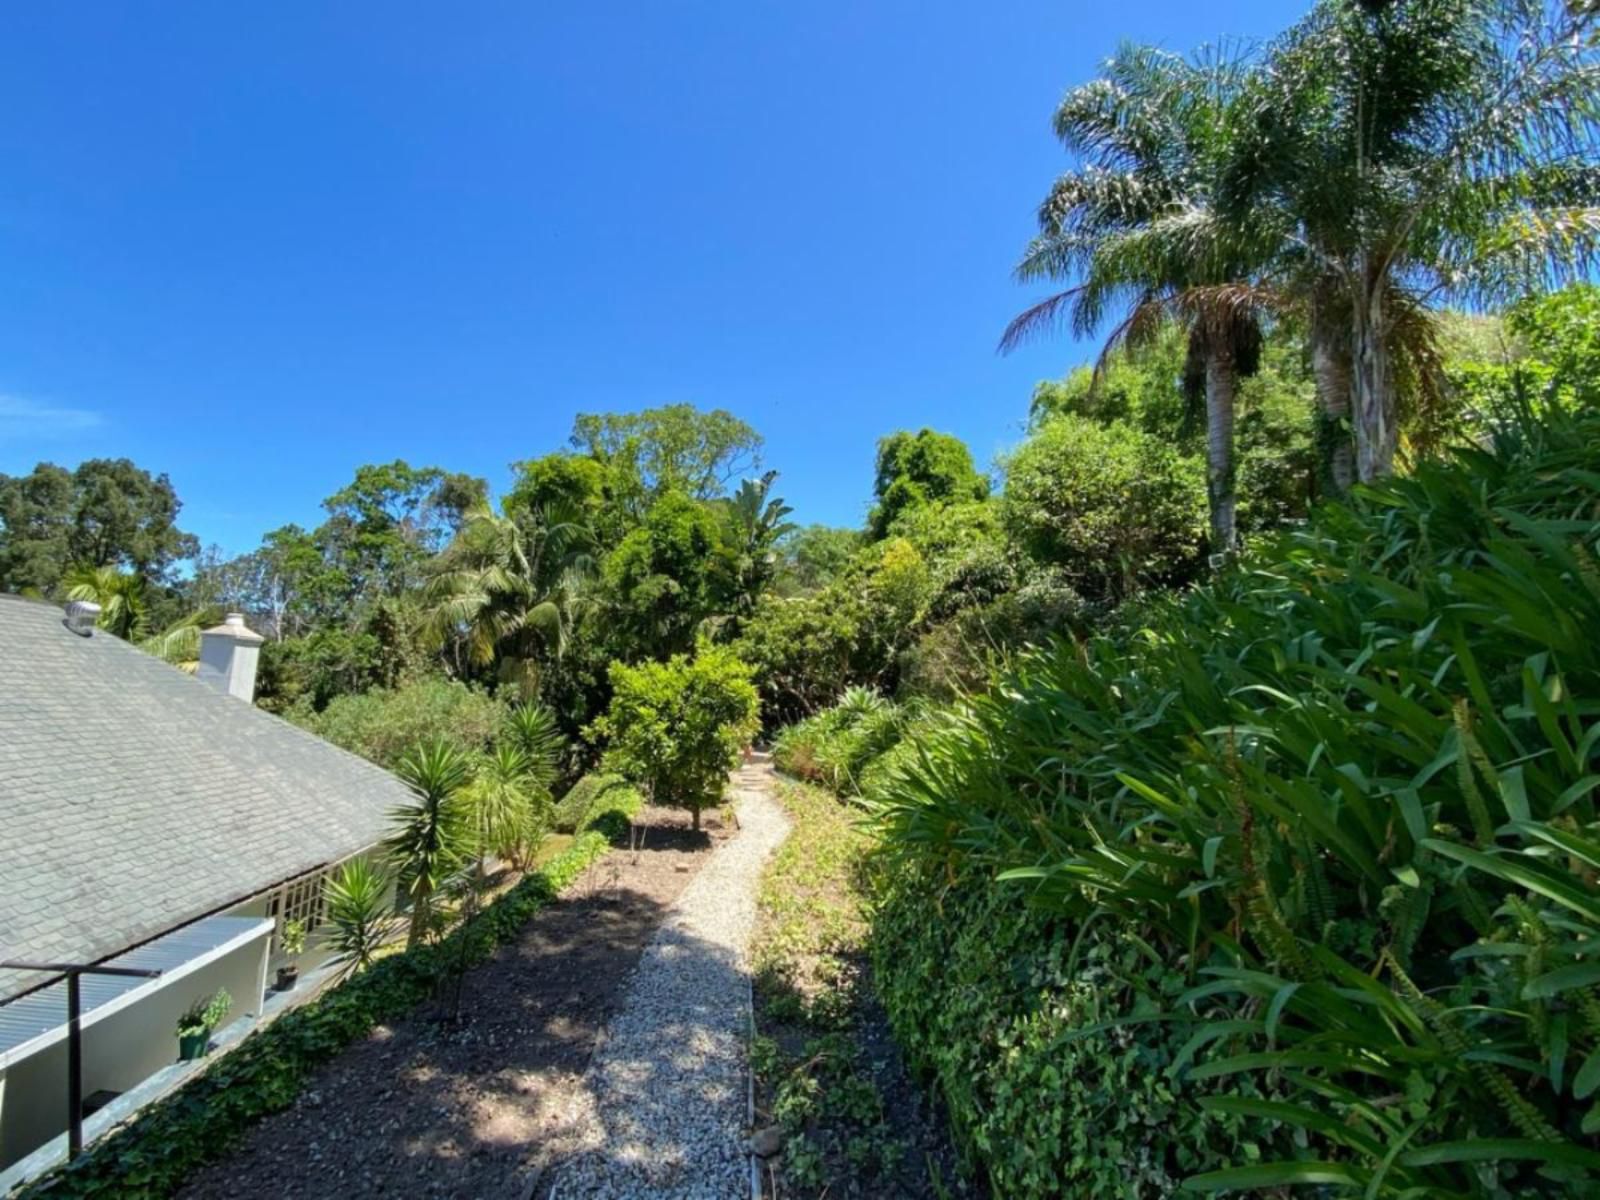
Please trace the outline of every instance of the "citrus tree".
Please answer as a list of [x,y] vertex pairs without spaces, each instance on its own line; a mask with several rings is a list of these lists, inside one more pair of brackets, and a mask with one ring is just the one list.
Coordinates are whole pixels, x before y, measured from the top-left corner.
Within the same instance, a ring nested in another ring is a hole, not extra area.
[[701,810],[720,801],[727,772],[737,763],[740,750],[759,729],[759,700],[749,667],[726,648],[703,646],[694,658],[678,654],[665,662],[648,662],[635,666],[614,663],[609,673],[614,695],[606,712],[589,727],[589,737],[607,743],[605,766],[642,784],[654,802],[689,808],[695,829],[699,829]]

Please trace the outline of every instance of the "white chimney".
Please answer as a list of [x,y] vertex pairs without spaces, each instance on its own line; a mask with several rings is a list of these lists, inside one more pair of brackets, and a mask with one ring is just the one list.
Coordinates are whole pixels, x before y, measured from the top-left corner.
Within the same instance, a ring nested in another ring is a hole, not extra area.
[[202,631],[200,653],[196,673],[197,677],[223,693],[251,703],[253,699],[258,658],[263,638],[245,626],[242,614],[228,613],[223,624]]

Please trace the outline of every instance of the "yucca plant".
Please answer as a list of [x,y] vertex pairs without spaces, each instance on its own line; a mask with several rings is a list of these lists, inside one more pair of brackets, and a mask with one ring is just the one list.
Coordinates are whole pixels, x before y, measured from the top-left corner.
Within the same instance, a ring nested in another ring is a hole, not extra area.
[[413,803],[397,808],[390,814],[394,829],[383,845],[412,903],[408,946],[415,946],[427,937],[433,922],[434,896],[446,879],[459,868],[472,847],[471,815],[464,794],[473,777],[472,761],[462,750],[441,738],[413,746],[398,762],[395,772],[415,796]]
[[555,713],[546,704],[526,703],[515,706],[507,715],[502,737],[522,755],[524,776],[533,784],[547,790],[553,786],[560,771],[562,758],[567,746],[567,738],[561,733]]
[[387,873],[366,857],[348,860],[324,885],[324,900],[329,922],[320,936],[325,944],[335,952],[335,959],[347,973],[364,968],[372,962],[379,949],[394,936],[396,921],[389,908],[391,880]]
[[520,871],[525,869],[549,827],[551,805],[549,789],[540,782],[527,754],[517,745],[498,744],[479,765],[468,795],[477,858],[490,854],[502,856]]

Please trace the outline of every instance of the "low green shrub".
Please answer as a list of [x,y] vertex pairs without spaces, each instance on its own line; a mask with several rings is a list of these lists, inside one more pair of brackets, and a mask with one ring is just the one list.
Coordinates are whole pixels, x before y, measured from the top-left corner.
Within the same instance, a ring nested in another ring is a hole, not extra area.
[[336,697],[321,713],[292,709],[287,715],[317,735],[391,770],[411,747],[422,741],[443,738],[467,753],[487,750],[506,725],[508,709],[504,702],[459,682],[432,677],[401,685],[393,690],[376,688],[364,693]]
[[592,772],[579,779],[560,801],[556,804],[552,820],[552,827],[557,833],[571,834],[584,824],[591,810],[599,800],[614,789],[630,789],[630,785],[621,775],[613,773]]
[[441,978],[463,961],[481,963],[497,946],[514,938],[525,924],[613,843],[624,836],[642,800],[632,788],[613,788],[596,801],[584,831],[567,850],[489,905],[470,926],[456,929],[435,944],[425,944],[382,959],[307,1004],[281,1016],[178,1091],[156,1103],[72,1162],[27,1187],[18,1199],[153,1200],[171,1195],[195,1169],[221,1156],[254,1121],[290,1105],[313,1070],[379,1024],[399,1020],[432,997]]
[[1201,1018],[1161,1019],[1188,986],[1181,964],[1170,964],[1127,927],[1104,921],[1086,930],[1027,906],[1017,890],[997,891],[980,875],[967,875],[954,886],[938,871],[897,872],[880,877],[872,933],[873,975],[898,1040],[915,1067],[938,1083],[968,1164],[982,1169],[995,1196],[1167,1197],[1187,1175],[1293,1148],[1277,1122],[1203,1109],[1197,1101],[1222,1092],[1228,1081],[1198,1080],[1184,1070]]
[[795,777],[820,784],[839,795],[850,796],[861,794],[861,779],[873,762],[902,739],[912,713],[906,709],[866,689],[852,686],[834,706],[783,730],[774,742],[774,762],[780,770]]

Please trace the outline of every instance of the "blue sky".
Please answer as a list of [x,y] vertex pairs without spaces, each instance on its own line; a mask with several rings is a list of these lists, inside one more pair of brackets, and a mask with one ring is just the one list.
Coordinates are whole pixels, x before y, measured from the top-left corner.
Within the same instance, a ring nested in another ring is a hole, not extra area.
[[1270,36],[1303,8],[1257,0],[953,4],[901,1],[521,3],[15,4],[0,21],[0,473],[122,455],[171,476],[185,505],[181,525],[235,553],[284,522],[317,523],[319,502],[365,462],[403,458],[507,481],[507,464],[563,445],[574,414],[685,401],[733,410],[766,435],[768,460],[800,519],[854,524],[867,508],[874,440],[895,428],[929,425],[963,436],[984,463],[1017,439],[1032,384],[1085,359],[1091,348],[1061,340],[998,359],[995,338],[1031,295],[1008,276],[1063,156],[1048,131],[1054,102],[1125,37],[1185,50],[1221,35]]

